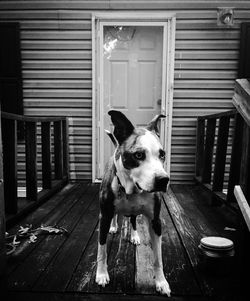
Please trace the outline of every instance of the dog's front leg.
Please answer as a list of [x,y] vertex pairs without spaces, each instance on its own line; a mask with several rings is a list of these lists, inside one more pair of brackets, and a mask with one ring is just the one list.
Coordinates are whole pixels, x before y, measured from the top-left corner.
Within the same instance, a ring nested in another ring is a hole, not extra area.
[[149,220],[149,231],[151,239],[153,252],[154,256],[154,267],[155,279],[156,289],[159,293],[168,295],[170,298],[170,294],[171,292],[170,287],[164,275],[163,269],[162,254],[162,245],[161,226],[161,222],[160,218],[158,218],[153,220]]
[[109,231],[111,221],[112,217],[103,217],[102,215],[100,216],[99,233],[98,249],[97,260],[96,283],[104,287],[108,284],[110,280],[107,268],[107,244],[106,246],[107,235]]
[[111,224],[109,231],[109,233],[114,234],[116,234],[118,230],[118,216],[116,213],[112,219]]
[[131,215],[130,219],[132,227],[131,230],[131,238],[130,240],[133,244],[138,245],[140,244],[140,238],[136,229],[136,217],[135,215]]

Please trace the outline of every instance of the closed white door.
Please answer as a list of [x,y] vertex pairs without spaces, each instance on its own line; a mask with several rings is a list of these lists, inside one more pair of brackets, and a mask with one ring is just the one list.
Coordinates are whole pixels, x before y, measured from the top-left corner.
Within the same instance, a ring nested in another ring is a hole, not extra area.
[[132,122],[135,126],[144,126],[157,114],[161,112],[162,83],[163,39],[163,28],[159,26],[104,26],[103,35],[103,108],[103,119],[104,128],[100,138],[104,140],[100,144],[104,148],[100,150],[100,156],[103,156],[100,166],[100,175],[103,174],[105,164],[111,155],[114,149],[108,136],[104,133],[104,129],[113,131],[113,127],[107,112],[111,109],[122,111]]

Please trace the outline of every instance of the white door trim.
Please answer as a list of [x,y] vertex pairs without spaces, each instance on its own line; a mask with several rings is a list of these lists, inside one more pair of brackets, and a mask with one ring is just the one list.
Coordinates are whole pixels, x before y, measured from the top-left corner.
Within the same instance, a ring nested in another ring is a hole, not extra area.
[[[170,174],[171,141],[172,123],[173,95],[174,71],[175,34],[175,27],[176,19],[174,13],[164,12],[152,12],[148,13],[142,12],[126,12],[115,11],[113,12],[94,12],[92,15],[92,99],[92,181],[94,182],[98,181],[98,164],[103,164],[101,157],[100,150],[103,149],[103,145],[98,145],[98,136],[105,134],[100,132],[100,128],[104,132],[103,121],[103,107],[102,96],[103,87],[102,72],[103,68],[102,51],[101,52],[102,45],[99,41],[103,41],[103,26],[108,25],[115,25],[152,26],[163,26],[163,57],[162,80],[162,103],[161,112],[166,115],[166,120],[162,121],[162,125],[164,125],[162,133],[162,139],[166,152],[166,168],[168,173]],[[100,142],[102,144],[102,138]]]

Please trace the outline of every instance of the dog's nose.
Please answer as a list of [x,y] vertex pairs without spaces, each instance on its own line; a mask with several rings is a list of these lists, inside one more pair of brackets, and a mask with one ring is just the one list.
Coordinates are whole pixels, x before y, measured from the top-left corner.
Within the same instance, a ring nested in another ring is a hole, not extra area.
[[159,177],[156,177],[155,180],[155,189],[153,190],[157,191],[161,191],[166,192],[167,188],[167,185],[169,181],[169,177],[165,176],[161,177],[163,176]]

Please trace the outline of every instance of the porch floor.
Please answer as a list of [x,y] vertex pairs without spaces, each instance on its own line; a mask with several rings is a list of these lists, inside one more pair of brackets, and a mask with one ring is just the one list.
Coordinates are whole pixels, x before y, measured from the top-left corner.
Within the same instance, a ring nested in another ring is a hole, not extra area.
[[[127,218],[121,219],[119,233],[115,235],[108,234],[108,262],[111,281],[107,287],[101,288],[95,284],[95,277],[98,231],[98,218],[99,212],[98,193],[99,185],[78,183],[68,185],[56,195],[28,216],[18,225],[7,231],[14,234],[21,225],[31,224],[35,227],[42,225],[56,225],[67,229],[68,234],[52,235],[38,235],[36,243],[21,242],[14,253],[8,257],[7,276],[9,300],[55,300],[129,300],[161,300],[166,297],[156,293],[154,287],[152,265],[152,253],[144,218],[140,215],[137,220],[141,244],[136,247],[129,242],[130,225]],[[208,195],[198,186],[172,185],[170,191],[164,195],[165,201],[162,205],[163,237],[162,247],[163,251],[164,271],[172,290],[171,300],[244,300],[244,289],[247,277],[243,275],[243,269],[250,261],[246,255],[249,250],[248,233],[244,234],[245,230],[241,219],[234,214],[224,206],[216,207],[210,205]],[[233,239],[235,246],[235,256],[224,262],[220,259],[215,259],[208,261],[200,255],[198,247],[201,238],[210,235],[215,236],[219,235]]]

